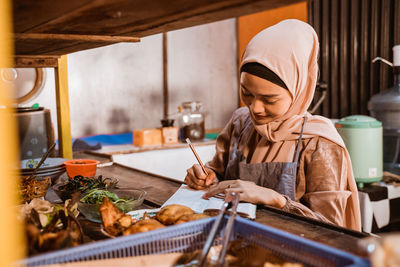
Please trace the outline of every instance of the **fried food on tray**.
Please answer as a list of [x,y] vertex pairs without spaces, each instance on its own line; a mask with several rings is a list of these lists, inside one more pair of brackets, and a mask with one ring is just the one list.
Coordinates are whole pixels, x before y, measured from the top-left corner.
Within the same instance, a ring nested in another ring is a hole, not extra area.
[[188,207],[181,205],[175,204],[171,204],[173,205],[168,205],[162,208],[156,215],[156,219],[162,223],[166,225],[170,225],[173,224],[178,221],[181,216],[186,215],[194,214],[194,211]]
[[56,250],[64,248],[76,246],[82,243],[82,239],[83,237],[81,227],[77,221],[73,216],[67,216],[63,229],[58,231],[50,232],[45,232],[38,236],[37,247],[40,252]]
[[236,263],[239,266],[253,266],[276,267],[301,267],[302,264],[288,262],[284,259],[271,251],[264,248],[260,246],[253,244],[249,244],[240,240],[230,241],[227,253],[237,258]]
[[123,213],[110,201],[108,197],[104,197],[103,202],[99,208],[104,228],[106,232],[114,236],[117,236],[128,228],[132,225],[132,221],[131,216]]
[[[257,245],[244,242],[241,238],[230,242],[229,241],[227,253],[225,257],[223,266],[248,267],[300,267],[304,265],[297,263],[289,262],[275,254],[271,251]],[[206,259],[205,266],[216,266],[216,261],[221,251],[222,246],[220,245],[211,247]],[[175,265],[183,265],[187,264],[193,260],[198,258],[199,254],[201,254],[201,250],[197,250],[192,252],[186,252],[179,257],[175,263]]]
[[117,236],[121,234],[126,235],[143,232],[165,227],[165,226],[156,220],[152,219],[145,218],[139,221],[135,225],[133,222],[131,216],[123,213],[106,197],[105,197],[101,206],[100,207],[100,212],[104,228],[106,232],[114,236]]
[[104,197],[103,202],[100,207],[100,212],[104,229],[107,233],[113,236],[127,235],[149,231],[165,227],[165,225],[178,224],[195,220],[206,218],[210,217],[205,214],[194,214],[194,211],[188,207],[181,205],[169,205],[164,207],[156,214],[155,218],[150,218],[146,212],[140,221],[135,223],[131,216],[120,211],[108,197]]
[[32,199],[37,198],[43,197],[46,195],[47,191],[51,184],[51,180],[50,177],[47,177],[43,180],[39,181],[34,178],[36,177],[21,177],[20,186],[20,194],[22,199],[24,203],[27,202],[31,201]]
[[28,250],[30,255],[42,252],[50,251],[79,245],[83,242],[83,233],[80,225],[74,216],[77,216],[76,203],[66,202],[65,207],[55,204],[53,205],[45,200],[35,199],[21,207],[20,215],[20,219],[25,221],[25,227],[26,239],[28,243]]
[[299,263],[283,262],[285,263],[279,264],[274,264],[269,262],[265,262],[263,266],[264,267],[302,267],[303,265]]
[[154,219],[143,219],[145,220],[141,220],[136,223],[123,232],[123,235],[128,235],[138,233],[145,232],[161,228],[164,228],[165,226],[156,220]]
[[203,213],[199,213],[197,214],[187,214],[180,217],[176,223],[177,224],[179,224],[191,221],[207,218],[211,217]]

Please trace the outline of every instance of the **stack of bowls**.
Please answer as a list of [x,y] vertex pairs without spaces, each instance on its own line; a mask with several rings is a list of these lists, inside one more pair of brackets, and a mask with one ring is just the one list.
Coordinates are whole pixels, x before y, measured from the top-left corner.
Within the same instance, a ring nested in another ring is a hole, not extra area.
[[[36,179],[40,180],[41,178],[50,177],[53,185],[60,175],[62,175],[66,171],[65,166],[63,162],[68,160],[63,158],[47,158],[41,166],[37,171],[35,175]],[[33,172],[38,164],[42,158],[36,158],[34,159],[26,159],[21,161],[21,168],[20,170],[21,176],[29,176],[33,174]]]

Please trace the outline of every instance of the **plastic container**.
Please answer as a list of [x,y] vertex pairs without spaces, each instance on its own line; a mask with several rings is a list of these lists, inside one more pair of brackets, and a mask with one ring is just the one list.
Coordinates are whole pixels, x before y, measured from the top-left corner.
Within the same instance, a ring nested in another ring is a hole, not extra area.
[[[126,213],[133,210],[141,205],[145,199],[146,193],[145,191],[136,189],[123,188],[125,189],[112,189],[107,191],[113,192],[120,198],[130,198],[132,199],[126,202],[117,203],[116,205],[122,212]],[[94,222],[101,223],[101,216],[99,210],[101,204],[89,204],[78,201],[78,210],[89,220]],[[81,198],[85,196],[84,193]]]
[[[113,258],[120,258],[134,256],[175,252],[189,252],[203,248],[204,244],[215,218],[209,218],[207,219],[199,220],[148,232],[136,234],[98,242],[64,250],[45,254],[29,258],[17,263],[29,266],[34,266],[77,261],[97,260]],[[241,218],[237,218],[233,232],[233,239],[240,238],[247,242],[256,244],[270,250],[289,261],[294,261],[302,263],[307,266],[320,266],[324,267],[333,266],[371,266],[368,260],[328,246],[264,225]],[[215,246],[221,242],[221,238],[216,238]]]
[[81,175],[85,177],[91,177],[95,176],[97,168],[97,164],[101,163],[100,162],[96,160],[88,159],[74,159],[72,160],[68,160],[64,162],[66,169],[68,177],[72,178],[78,175]]
[[383,156],[383,148],[382,150],[383,136],[382,123],[378,121],[374,118],[362,115],[355,115],[346,117],[335,123],[335,126],[342,138],[350,155],[355,179],[359,186],[362,187],[364,183],[370,183],[382,180]]

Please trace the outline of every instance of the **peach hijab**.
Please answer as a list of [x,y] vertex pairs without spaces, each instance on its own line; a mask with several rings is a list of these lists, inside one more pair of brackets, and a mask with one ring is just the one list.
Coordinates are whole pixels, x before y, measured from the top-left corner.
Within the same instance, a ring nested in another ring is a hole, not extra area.
[[286,85],[293,99],[292,105],[286,114],[277,120],[264,125],[256,126],[256,130],[262,135],[270,141],[275,142],[293,140],[298,140],[300,129],[306,114],[308,118],[304,130],[303,138],[309,138],[315,136],[322,136],[334,142],[343,147],[345,146],[340,136],[337,132],[330,120],[321,116],[312,116],[307,111],[312,101],[319,72],[317,58],[318,60],[319,47],[318,36],[312,27],[306,23],[298,20],[290,19],[281,22],[260,32],[251,40],[246,49],[242,59],[241,66],[247,63],[256,62],[267,67],[281,78]]
[[[264,156],[269,142],[268,155],[264,160],[271,161],[284,155],[292,155],[304,120],[304,116],[308,116],[304,129],[303,138],[311,138],[317,136],[323,137],[343,147],[345,156],[349,167],[347,175],[341,175],[345,180],[340,183],[346,187],[342,189],[352,191],[346,211],[352,221],[347,224],[353,225],[360,221],[358,197],[357,189],[353,175],[350,158],[343,141],[330,120],[321,116],[310,115],[307,111],[312,101],[319,72],[318,65],[319,42],[317,34],[310,25],[298,20],[290,19],[281,22],[258,33],[249,43],[243,55],[240,67],[247,63],[254,62],[264,65],[280,77],[285,84],[292,96],[293,101],[288,111],[279,119],[263,125],[254,125],[258,133],[263,137],[258,144],[251,159],[252,163],[259,162]],[[353,228],[359,229],[359,224]]]

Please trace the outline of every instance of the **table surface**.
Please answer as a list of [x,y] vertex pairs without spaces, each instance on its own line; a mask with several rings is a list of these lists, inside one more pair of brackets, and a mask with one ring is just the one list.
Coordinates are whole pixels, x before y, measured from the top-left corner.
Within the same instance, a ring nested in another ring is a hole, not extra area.
[[[255,221],[314,241],[318,242],[361,256],[366,256],[365,251],[362,251],[358,245],[360,239],[369,236],[365,234],[329,224],[324,223],[308,218],[284,212],[271,207],[263,207],[258,207]],[[97,175],[103,175],[107,177],[114,177],[119,179],[119,185],[132,187],[146,191],[147,195],[142,207],[140,208],[155,208],[161,206],[180,187],[181,183],[170,180],[117,164],[98,169]],[[82,225],[87,236],[87,241],[96,240],[105,238],[100,231],[100,225],[81,219]],[[110,157],[91,154],[88,152],[75,152],[74,158],[93,158],[99,160],[101,163],[110,161]]]

